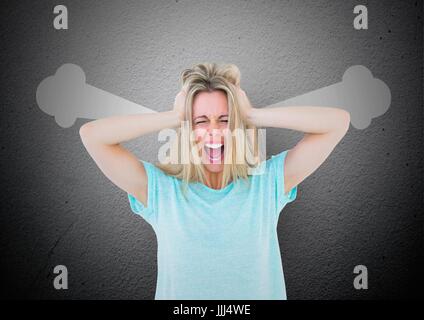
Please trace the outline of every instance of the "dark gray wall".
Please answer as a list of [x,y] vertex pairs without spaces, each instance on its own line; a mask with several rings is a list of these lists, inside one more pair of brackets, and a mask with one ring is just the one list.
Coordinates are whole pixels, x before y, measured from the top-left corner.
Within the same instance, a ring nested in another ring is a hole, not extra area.
[[[280,217],[278,229],[289,299],[387,299],[417,297],[422,270],[423,131],[422,60],[422,1],[180,1],[14,1],[3,5],[1,19],[1,179],[0,249],[1,253],[1,294],[2,298],[101,299],[153,299],[156,281],[156,240],[154,232],[144,220],[131,212],[126,194],[111,183],[96,166],[81,143],[78,130],[88,120],[80,119],[71,128],[63,129],[37,106],[35,96],[37,85],[64,63],[70,62],[81,66],[87,74],[87,83],[159,111],[170,110],[177,90],[180,70],[200,61],[236,63],[242,73],[242,85],[255,106],[264,106],[338,82],[346,68],[356,64],[364,65],[389,86],[392,96],[391,108],[364,130],[350,129],[346,136],[320,168],[299,185],[297,200],[286,207]],[[267,133],[267,153],[271,155],[294,146],[303,135],[286,129],[269,129]],[[140,158],[153,161],[160,144],[155,133],[124,144]],[[356,31],[353,27],[353,7],[358,4],[366,4],[369,11],[369,30]],[[60,264],[66,265],[69,272],[69,290],[56,291],[53,287],[53,267]],[[53,29],[53,6],[65,4],[69,11],[69,31]],[[367,265],[369,274],[369,289],[357,291],[353,287],[353,267],[360,264]]]

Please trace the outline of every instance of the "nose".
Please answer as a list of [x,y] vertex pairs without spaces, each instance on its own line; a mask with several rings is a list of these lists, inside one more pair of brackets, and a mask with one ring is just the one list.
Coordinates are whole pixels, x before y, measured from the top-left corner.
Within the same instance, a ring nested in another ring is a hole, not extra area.
[[208,127],[207,132],[207,141],[211,141],[215,143],[223,143],[224,135],[223,126],[220,122],[219,120],[211,120]]
[[210,135],[215,134],[221,135],[221,132],[223,128],[223,123],[220,122],[220,120],[214,119],[212,119],[209,124],[208,129],[208,131]]

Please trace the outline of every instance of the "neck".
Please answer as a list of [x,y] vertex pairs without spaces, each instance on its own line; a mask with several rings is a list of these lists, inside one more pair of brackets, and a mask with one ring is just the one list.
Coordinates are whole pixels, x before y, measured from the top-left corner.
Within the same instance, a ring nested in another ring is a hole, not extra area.
[[221,183],[222,181],[222,172],[214,173],[216,172],[210,172],[206,170],[206,180],[205,184],[210,188],[215,189],[222,189],[223,187]]

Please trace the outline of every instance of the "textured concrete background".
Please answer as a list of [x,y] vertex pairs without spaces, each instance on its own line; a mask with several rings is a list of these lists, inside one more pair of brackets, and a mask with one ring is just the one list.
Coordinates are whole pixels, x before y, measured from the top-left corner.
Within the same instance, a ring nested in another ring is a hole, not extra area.
[[[65,62],[75,63],[85,70],[88,83],[158,111],[170,110],[178,88],[178,75],[183,68],[203,61],[236,63],[242,73],[242,85],[254,105],[259,107],[299,95],[340,81],[344,71],[351,65],[363,64],[391,88],[392,100],[390,109],[364,130],[351,129],[322,166],[298,186],[298,199],[286,207],[280,217],[278,231],[289,299],[389,299],[418,297],[418,284],[422,281],[423,125],[422,67],[422,1],[177,1],[14,1],[3,5],[1,17],[1,136],[2,212],[0,216],[1,294],[2,298],[101,299],[154,299],[156,279],[156,238],[152,228],[140,217],[131,212],[126,194],[113,185],[99,170],[82,145],[78,132],[85,119],[79,119],[73,127],[66,129],[60,127],[35,104],[36,86]],[[293,146],[303,137],[301,133],[283,129],[268,129],[267,134],[267,151],[270,156]],[[155,133],[124,144],[140,158],[153,161],[160,145]],[[358,4],[366,4],[369,11],[369,30],[356,31],[353,27],[353,7]],[[53,7],[58,4],[66,5],[69,12],[69,30],[55,30],[52,25]],[[67,265],[69,273],[69,290],[56,291],[53,287],[53,267],[59,264]],[[353,267],[360,264],[367,265],[369,274],[369,289],[357,291],[353,287]]]

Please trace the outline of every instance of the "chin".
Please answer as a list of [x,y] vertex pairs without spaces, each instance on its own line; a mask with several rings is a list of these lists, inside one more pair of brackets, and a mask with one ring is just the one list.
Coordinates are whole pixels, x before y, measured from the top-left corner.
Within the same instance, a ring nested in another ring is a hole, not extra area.
[[204,166],[209,172],[218,173],[223,171],[224,167],[224,165],[222,164],[204,164]]

